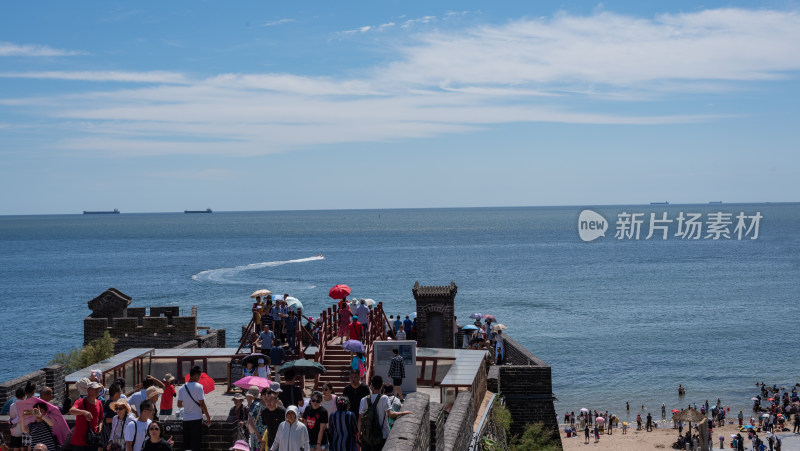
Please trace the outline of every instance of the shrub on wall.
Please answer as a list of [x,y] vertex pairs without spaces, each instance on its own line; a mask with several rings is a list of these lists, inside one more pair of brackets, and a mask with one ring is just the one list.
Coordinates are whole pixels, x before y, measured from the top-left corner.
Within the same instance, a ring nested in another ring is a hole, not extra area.
[[98,362],[111,357],[114,355],[114,344],[118,341],[111,337],[109,332],[105,331],[102,337],[91,341],[86,346],[73,348],[66,353],[57,353],[48,364],[63,364],[65,368],[65,373],[68,374],[81,369],[86,368]]

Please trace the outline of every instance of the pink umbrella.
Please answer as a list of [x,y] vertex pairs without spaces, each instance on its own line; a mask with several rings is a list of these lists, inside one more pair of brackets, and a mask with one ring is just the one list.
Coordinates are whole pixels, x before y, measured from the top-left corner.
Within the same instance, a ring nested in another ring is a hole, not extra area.
[[602,417],[598,416],[595,420],[596,423],[601,424],[605,422],[606,420]]
[[[35,404],[41,402],[47,403],[48,414],[54,423],[52,429],[55,436],[59,443],[63,443],[69,431],[69,427],[59,408],[36,397],[16,401],[18,413],[27,410],[32,410]],[[36,420],[34,416],[25,416],[25,420],[28,425]]]
[[261,390],[270,386],[270,381],[264,378],[256,376],[247,376],[234,382],[234,386],[239,387],[244,389],[248,389],[252,386],[257,386]]

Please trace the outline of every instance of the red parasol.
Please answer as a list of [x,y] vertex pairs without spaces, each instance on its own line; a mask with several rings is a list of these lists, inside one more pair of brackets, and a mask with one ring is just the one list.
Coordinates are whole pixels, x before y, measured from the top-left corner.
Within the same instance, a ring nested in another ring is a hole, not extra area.
[[351,294],[351,290],[349,286],[343,284],[339,284],[330,289],[329,294],[332,299],[336,299],[338,300],[343,299]]
[[[207,394],[214,390],[215,386],[214,384],[214,380],[205,373],[201,373],[201,376],[198,382],[202,385],[204,393]],[[185,377],[185,382],[189,383],[190,376],[188,373]]]

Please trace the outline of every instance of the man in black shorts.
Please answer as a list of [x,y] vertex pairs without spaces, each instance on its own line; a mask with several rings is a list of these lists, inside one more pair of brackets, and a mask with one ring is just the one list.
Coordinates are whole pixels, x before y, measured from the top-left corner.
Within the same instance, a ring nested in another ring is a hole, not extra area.
[[398,397],[403,402],[404,400],[402,392],[402,384],[405,377],[404,362],[403,358],[399,354],[398,348],[393,348],[393,356],[388,373],[389,380],[390,378],[394,386],[394,395]]

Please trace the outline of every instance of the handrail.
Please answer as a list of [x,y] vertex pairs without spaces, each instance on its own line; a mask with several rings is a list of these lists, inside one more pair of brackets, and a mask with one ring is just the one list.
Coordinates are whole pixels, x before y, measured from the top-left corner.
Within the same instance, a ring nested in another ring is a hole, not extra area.
[[[338,310],[333,312],[330,307],[321,313],[322,322],[318,348],[314,360],[319,363],[323,364],[328,343],[335,335],[338,329],[332,325],[335,320],[338,326]],[[320,375],[316,375],[314,381],[314,389],[318,390],[320,386]]]
[[[242,335],[239,340],[239,345],[236,353],[239,354],[244,346],[247,337],[250,337],[251,331],[255,327],[254,318],[251,319],[246,328],[243,330]],[[254,330],[252,333],[255,333]],[[252,347],[251,350],[252,352]]]

